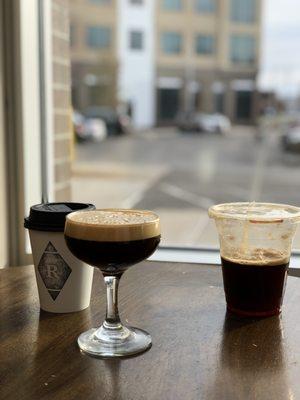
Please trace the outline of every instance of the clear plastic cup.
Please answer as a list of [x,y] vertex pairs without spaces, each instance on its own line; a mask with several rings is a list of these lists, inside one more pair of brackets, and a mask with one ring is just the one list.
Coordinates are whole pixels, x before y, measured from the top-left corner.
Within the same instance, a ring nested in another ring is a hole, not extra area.
[[219,235],[224,288],[228,311],[244,316],[264,317],[279,314],[281,310],[293,239],[300,219],[300,208],[288,205],[251,202],[253,203],[229,203],[212,206],[209,210],[209,217],[214,218]]

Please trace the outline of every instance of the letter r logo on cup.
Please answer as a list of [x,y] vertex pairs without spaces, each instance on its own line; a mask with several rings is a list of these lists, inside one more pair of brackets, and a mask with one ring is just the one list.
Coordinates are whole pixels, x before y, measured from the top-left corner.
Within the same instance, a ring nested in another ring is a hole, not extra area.
[[48,279],[49,278],[53,277],[55,279],[59,279],[59,278],[57,270],[57,266],[55,265],[51,265],[51,264],[46,266],[47,270]]

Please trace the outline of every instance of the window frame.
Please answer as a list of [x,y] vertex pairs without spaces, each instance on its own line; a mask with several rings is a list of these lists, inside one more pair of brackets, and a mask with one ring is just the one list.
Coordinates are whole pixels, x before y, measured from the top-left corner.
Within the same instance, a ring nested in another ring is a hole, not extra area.
[[[151,261],[168,262],[181,263],[200,264],[211,265],[221,265],[220,252],[218,247],[207,248],[197,247],[180,247],[164,246],[158,248],[154,254],[148,259]],[[299,269],[300,259],[300,251],[293,250],[291,255],[289,267]]]
[[[10,251],[10,264],[22,265],[31,263],[31,255],[25,253],[25,230],[21,228],[24,216],[30,211],[24,208],[24,196],[25,180],[22,172],[24,160],[23,138],[25,133],[22,114],[24,110],[22,102],[22,96],[26,97],[25,89],[22,85],[24,77],[22,73],[22,67],[25,60],[20,56],[25,53],[32,56],[34,47],[24,48],[24,40],[20,39],[21,27],[21,19],[24,23],[25,15],[22,15],[20,0],[16,1],[4,0],[4,22],[3,27],[5,32],[4,43],[5,47],[4,58],[6,107],[5,111],[6,117],[5,122],[8,141],[7,147],[8,161],[8,191],[10,208],[9,217],[10,233],[9,237]],[[37,105],[43,100],[46,105],[44,112],[46,112],[46,126],[44,126],[46,136],[46,140],[51,140],[51,126],[49,120],[51,120],[51,95],[49,91],[51,84],[51,39],[49,35],[51,28],[50,24],[51,16],[50,0],[44,0],[46,4],[42,14],[45,18],[44,25],[44,43],[46,47],[45,51],[40,54],[39,62],[44,58],[42,69],[46,69],[40,75],[35,78],[39,80],[39,85],[45,84],[43,96],[35,91],[31,91],[30,96],[34,96]],[[171,247],[165,246],[159,248],[150,259],[162,261],[209,264],[220,264],[219,252],[218,248]],[[290,266],[299,266],[300,251],[293,251]],[[48,187],[48,194],[51,201],[51,188]],[[183,49],[183,36],[181,36],[181,52]],[[52,179],[48,174],[48,185]],[[44,75],[44,82],[41,82],[41,75]],[[51,169],[51,163],[45,166]],[[47,157],[51,160],[51,153]]]
[[41,2],[34,0],[29,2],[4,0],[3,4],[4,50],[3,58],[4,62],[5,88],[5,128],[7,132],[6,152],[8,161],[7,163],[9,239],[9,265],[24,265],[32,263],[28,231],[23,228],[24,217],[28,215],[30,206],[45,201],[51,201],[53,197],[53,182],[54,168],[53,164],[52,111],[52,81],[51,46],[52,42],[51,9],[51,0],[45,0]]
[[[5,101],[4,89],[5,85],[4,72],[4,66],[2,62],[0,62],[0,235],[1,239],[0,248],[0,268],[6,267],[8,264],[9,253],[8,246],[8,226],[9,228],[7,211],[9,211],[9,206],[7,193],[8,189],[7,172],[7,158],[6,145],[7,141],[5,133],[5,125],[4,121],[5,111],[4,107]],[[3,3],[0,3],[0,22],[1,20],[0,29],[0,60],[3,60],[4,48],[4,34],[3,23],[4,19],[3,10]]]

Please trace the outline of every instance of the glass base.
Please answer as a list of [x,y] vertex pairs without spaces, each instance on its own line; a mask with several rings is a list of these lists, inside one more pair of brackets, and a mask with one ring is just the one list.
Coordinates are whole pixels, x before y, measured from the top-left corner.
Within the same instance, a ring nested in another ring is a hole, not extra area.
[[110,358],[131,356],[145,351],[150,348],[152,343],[150,334],[138,328],[119,326],[119,329],[115,330],[109,330],[104,324],[99,328],[93,328],[83,333],[79,336],[77,341],[80,349],[84,352],[93,356],[103,358]]

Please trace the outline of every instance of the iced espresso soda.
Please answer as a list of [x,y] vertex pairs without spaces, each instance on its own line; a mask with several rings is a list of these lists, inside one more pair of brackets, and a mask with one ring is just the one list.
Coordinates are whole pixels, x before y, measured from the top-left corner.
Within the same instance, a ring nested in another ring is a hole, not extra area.
[[215,219],[219,235],[224,288],[228,310],[239,315],[261,317],[275,315],[280,313],[283,299],[292,242],[300,217],[300,208],[286,205],[254,202],[255,203],[230,203],[213,206],[209,210],[209,216]]

